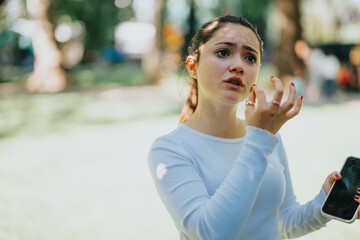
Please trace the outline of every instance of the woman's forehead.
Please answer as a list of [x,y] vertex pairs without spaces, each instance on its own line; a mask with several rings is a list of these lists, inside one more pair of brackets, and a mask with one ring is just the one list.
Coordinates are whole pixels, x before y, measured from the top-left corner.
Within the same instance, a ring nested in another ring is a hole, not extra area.
[[241,45],[245,43],[254,47],[256,47],[256,49],[259,49],[259,41],[257,36],[252,30],[247,27],[243,26],[239,24],[227,23],[215,32],[213,36],[209,41],[210,44],[215,44],[218,42],[228,41],[237,44],[241,44]]

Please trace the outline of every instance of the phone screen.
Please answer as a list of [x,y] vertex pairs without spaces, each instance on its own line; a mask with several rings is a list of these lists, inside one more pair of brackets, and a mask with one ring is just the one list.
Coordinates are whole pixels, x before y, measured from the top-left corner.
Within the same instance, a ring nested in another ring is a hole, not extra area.
[[354,197],[357,193],[356,190],[360,185],[360,159],[353,157],[349,157],[346,161],[340,173],[341,173],[342,178],[334,183],[334,185],[323,207],[323,212],[336,217],[347,220],[351,220],[353,217],[359,205],[354,199]]

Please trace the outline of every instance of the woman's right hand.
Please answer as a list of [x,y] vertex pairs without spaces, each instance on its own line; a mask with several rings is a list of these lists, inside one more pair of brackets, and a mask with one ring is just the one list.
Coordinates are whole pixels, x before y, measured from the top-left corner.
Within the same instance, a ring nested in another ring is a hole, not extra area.
[[[340,173],[336,171],[332,172],[334,173],[329,174],[324,183],[322,187],[326,195],[328,195],[332,186],[335,182],[336,181],[340,180],[342,178]],[[357,189],[357,195],[354,196],[354,200],[360,204],[360,187],[358,188]],[[357,219],[360,219],[360,210],[359,208]]]
[[253,85],[248,100],[251,103],[255,103],[257,100],[257,105],[253,104],[246,104],[245,112],[246,124],[252,126],[264,129],[274,134],[276,134],[285,123],[290,119],[297,115],[301,109],[303,96],[296,97],[296,89],[293,83],[290,84],[290,93],[287,100],[281,104],[281,102],[283,95],[283,86],[279,78],[275,77],[271,77],[270,80],[275,86],[275,92],[272,101],[267,101],[263,88],[262,90],[258,85]]

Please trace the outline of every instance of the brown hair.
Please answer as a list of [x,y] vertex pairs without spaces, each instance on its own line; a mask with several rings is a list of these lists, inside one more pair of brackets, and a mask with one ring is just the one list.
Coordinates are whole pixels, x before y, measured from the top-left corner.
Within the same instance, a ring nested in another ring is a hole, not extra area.
[[[210,40],[216,31],[223,27],[226,23],[230,23],[239,24],[252,30],[258,38],[260,47],[260,54],[262,59],[263,53],[263,43],[257,31],[255,26],[246,19],[242,17],[230,15],[226,15],[214,19],[202,25],[196,33],[192,39],[190,47],[188,49],[188,55],[195,56],[197,62],[200,60],[200,47]],[[197,79],[192,78],[192,82],[189,96],[182,110],[179,123],[183,123],[187,121],[191,117],[195,111],[198,103],[198,88]]]

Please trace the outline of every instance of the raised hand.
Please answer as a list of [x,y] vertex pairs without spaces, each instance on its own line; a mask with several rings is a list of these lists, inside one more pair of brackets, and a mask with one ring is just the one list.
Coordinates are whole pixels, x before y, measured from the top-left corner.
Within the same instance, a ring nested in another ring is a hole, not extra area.
[[[301,108],[302,104],[302,96],[296,97],[296,89],[293,83],[290,84],[290,93],[287,100],[283,103],[281,103],[284,91],[283,86],[279,78],[275,77],[271,77],[270,80],[275,86],[275,92],[272,101],[267,101],[265,94],[263,89],[256,85],[253,86],[248,99],[246,102],[245,116],[247,125],[256,127],[264,129],[274,134],[276,134],[279,130],[288,120],[292,118],[298,114]],[[257,100],[257,105],[254,104]]]

